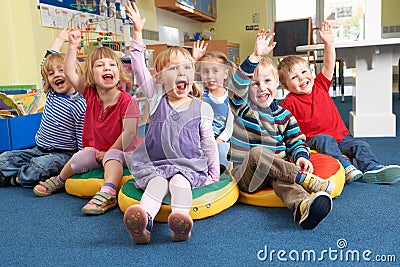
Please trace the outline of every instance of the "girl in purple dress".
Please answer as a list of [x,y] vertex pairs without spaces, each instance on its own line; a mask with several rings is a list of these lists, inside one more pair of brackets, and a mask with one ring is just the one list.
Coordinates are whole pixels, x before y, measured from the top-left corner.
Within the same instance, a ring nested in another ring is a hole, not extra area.
[[194,86],[194,60],[186,49],[179,47],[171,47],[161,52],[155,60],[156,79],[152,77],[145,65],[143,54],[145,49],[142,38],[142,31],[145,20],[141,18],[139,11],[135,3],[127,2],[126,7],[128,16],[134,24],[134,33],[130,49],[133,71],[142,91],[149,101],[149,127],[145,139],[135,151],[129,155],[128,165],[132,174],[136,179],[135,186],[144,191],[140,204],[131,206],[125,211],[124,222],[134,242],[138,244],[150,243],[150,231],[153,225],[153,219],[159,211],[164,197],[169,193],[171,197],[171,205],[172,211],[168,218],[168,224],[172,231],[172,241],[184,241],[190,237],[193,221],[189,213],[192,203],[192,189],[220,180],[218,151],[212,127],[213,113],[211,106],[198,98],[200,91]]

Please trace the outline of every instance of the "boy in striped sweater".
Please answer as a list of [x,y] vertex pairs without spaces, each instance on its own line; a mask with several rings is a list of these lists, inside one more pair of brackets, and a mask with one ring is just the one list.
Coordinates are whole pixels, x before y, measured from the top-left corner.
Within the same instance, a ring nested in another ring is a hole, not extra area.
[[[82,133],[86,104],[82,96],[76,92],[69,82],[65,78],[63,70],[64,55],[58,52],[64,42],[68,40],[68,29],[63,29],[57,37],[52,46],[47,52],[41,67],[41,72],[43,79],[43,87],[46,94],[46,101],[39,129],[35,137],[36,146],[27,149],[7,151],[0,155],[0,187],[20,185],[24,187],[33,187],[40,181],[58,174],[74,153],[82,147]],[[76,71],[81,72],[80,67]]]
[[[312,174],[313,166],[309,159],[309,149],[305,141],[305,137],[300,130],[295,119],[289,111],[279,106],[275,100],[279,80],[276,64],[267,55],[275,46],[273,39],[274,34],[269,34],[269,31],[262,31],[257,34],[253,53],[240,65],[239,71],[234,74],[233,80],[235,84],[230,91],[230,106],[235,117],[234,127],[229,155],[233,165],[232,175],[237,179],[240,190],[249,193],[253,193],[268,187],[272,187],[277,195],[294,214],[294,220],[306,229],[313,229],[330,213],[332,206],[331,194],[335,186],[334,182],[326,181]],[[309,193],[315,193],[312,197]]]

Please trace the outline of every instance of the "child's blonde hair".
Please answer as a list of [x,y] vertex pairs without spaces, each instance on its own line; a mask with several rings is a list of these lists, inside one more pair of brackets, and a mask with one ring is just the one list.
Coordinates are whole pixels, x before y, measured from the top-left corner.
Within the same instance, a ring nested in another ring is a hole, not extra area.
[[269,57],[263,57],[260,61],[258,65],[256,67],[254,71],[253,77],[259,75],[260,69],[262,67],[263,67],[271,71],[273,76],[276,80],[277,81],[279,81],[279,77],[277,67],[277,65],[274,60]]
[[[44,83],[43,92],[46,93],[52,90],[48,77],[50,67],[54,65],[62,66],[63,69],[65,54],[61,53],[53,53],[48,56],[43,63],[41,69],[41,74],[44,81]],[[82,73],[82,69],[79,63],[80,62],[77,62],[75,72],[79,75],[83,74]]]
[[[228,68],[228,77],[232,77],[232,76],[234,72],[237,68],[236,64],[234,62],[230,61],[226,55],[226,54],[221,51],[217,50],[213,51],[210,51],[205,53],[198,61],[198,62],[207,61],[212,59],[216,59],[220,61],[221,63],[222,64],[227,66]],[[225,83],[227,82],[226,80]]]
[[[162,71],[167,64],[171,62],[173,58],[174,58],[179,54],[181,54],[186,58],[192,63],[194,68],[194,60],[188,50],[182,47],[176,46],[172,46],[160,52],[154,61],[154,65],[156,73],[158,73]],[[193,96],[198,98],[203,99],[203,91],[194,83],[193,82],[192,90],[192,94]]]
[[99,47],[92,51],[88,57],[85,66],[85,85],[87,86],[94,87],[95,85],[93,69],[95,62],[100,59],[107,58],[114,60],[117,64],[118,69],[120,74],[118,85],[120,85],[123,83],[127,83],[131,82],[131,76],[123,65],[121,61],[113,50],[109,47],[103,46],[104,47]]
[[301,65],[307,66],[309,69],[309,65],[308,62],[304,59],[300,57],[296,56],[288,56],[283,59],[278,65],[278,69],[279,79],[282,86],[286,86],[286,82],[288,78],[288,76],[291,72],[294,66]]

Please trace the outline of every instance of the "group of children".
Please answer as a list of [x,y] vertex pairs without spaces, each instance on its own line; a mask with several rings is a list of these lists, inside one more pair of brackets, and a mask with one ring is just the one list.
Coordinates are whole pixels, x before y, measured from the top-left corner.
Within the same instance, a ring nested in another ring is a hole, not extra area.
[[[313,166],[310,160],[310,148],[337,158],[346,170],[346,182],[350,183],[362,177],[366,183],[394,183],[400,179],[400,165],[381,166],[367,143],[351,137],[328,93],[333,77],[336,56],[332,27],[325,21],[319,31],[324,47],[324,61],[322,71],[314,78],[307,61],[301,58],[291,56],[284,59],[277,65],[268,55],[275,48],[274,34],[263,30],[256,35],[253,53],[237,67],[221,52],[208,52],[206,43],[195,43],[192,54],[178,45],[162,51],[154,61],[156,75],[152,76],[146,67],[144,59],[145,46],[142,39],[142,32],[146,19],[142,18],[135,3],[128,1],[125,8],[134,28],[130,50],[133,74],[149,104],[148,130],[143,141],[138,145],[137,137],[139,110],[131,95],[120,89],[121,84],[129,81],[130,76],[114,52],[106,47],[98,47],[87,57],[83,72],[76,60],[81,34],[77,29],[64,29],[46,55],[42,68],[47,101],[34,148],[5,152],[0,155],[0,186],[19,185],[32,188],[35,195],[46,196],[64,189],[66,180],[76,173],[83,173],[95,169],[104,168],[104,185],[82,209],[84,214],[101,214],[117,205],[116,196],[124,168],[128,167],[135,179],[135,187],[144,191],[140,204],[130,206],[125,212],[123,220],[132,240],[138,244],[150,243],[153,220],[159,211],[165,196],[170,193],[172,213],[167,217],[173,241],[183,241],[190,238],[193,222],[189,212],[192,205],[192,189],[218,181],[221,173],[227,172],[237,179],[239,188],[244,192],[253,193],[271,186],[278,196],[293,213],[294,219],[303,229],[314,229],[332,210],[331,194],[335,187],[334,182],[322,179],[313,174]],[[279,84],[290,92],[279,106],[275,98]],[[66,40],[70,43],[65,56],[58,52]],[[196,65],[202,84],[195,83]]]

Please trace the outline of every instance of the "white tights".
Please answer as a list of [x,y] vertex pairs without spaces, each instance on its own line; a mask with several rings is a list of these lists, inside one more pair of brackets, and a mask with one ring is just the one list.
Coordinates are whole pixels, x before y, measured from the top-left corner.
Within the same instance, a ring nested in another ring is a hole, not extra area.
[[192,203],[192,192],[190,182],[183,176],[179,174],[175,174],[169,181],[162,177],[158,176],[150,180],[143,195],[141,200],[141,204],[146,211],[154,218],[159,211],[162,203],[163,198],[167,195],[168,191],[171,195],[171,204],[172,212],[179,211],[185,213],[189,213]]

